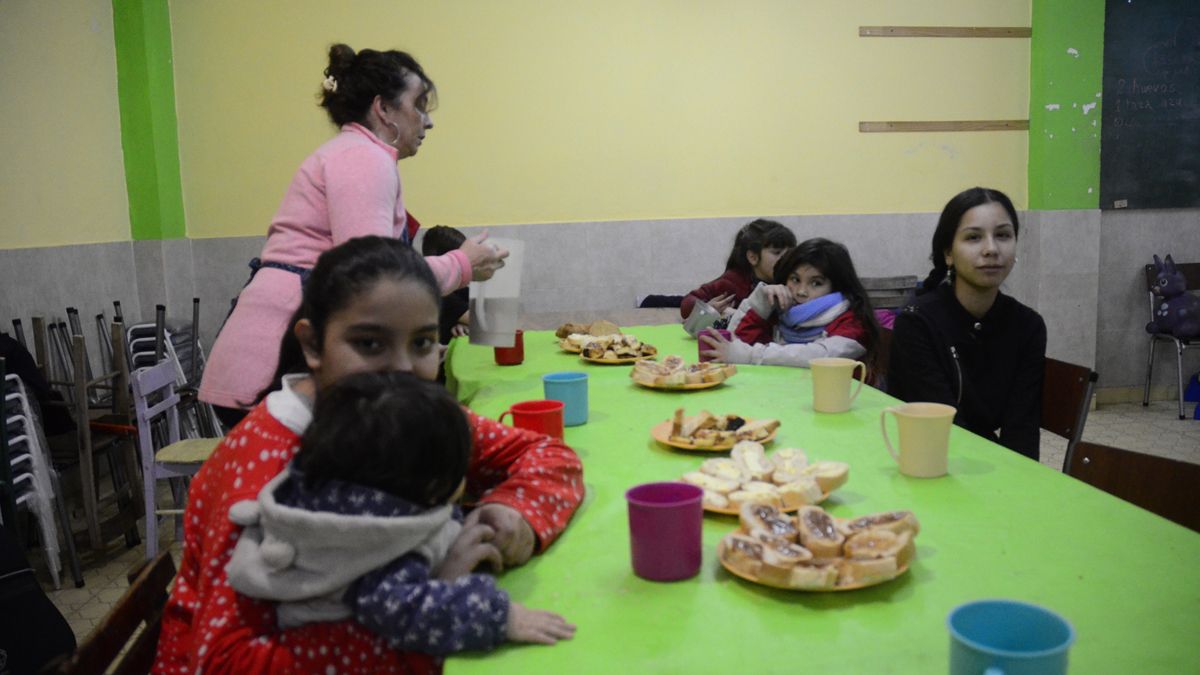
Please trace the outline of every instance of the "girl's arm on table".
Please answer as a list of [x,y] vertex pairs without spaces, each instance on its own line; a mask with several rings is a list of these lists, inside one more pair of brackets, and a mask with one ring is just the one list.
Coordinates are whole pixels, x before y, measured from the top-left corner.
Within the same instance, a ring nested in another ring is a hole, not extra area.
[[544,550],[560,535],[581,502],[584,494],[582,466],[577,455],[559,439],[504,425],[467,410],[474,436],[474,455],[467,475],[467,492],[479,496],[479,505],[491,503],[507,506],[517,511],[531,527],[537,538],[537,550]]

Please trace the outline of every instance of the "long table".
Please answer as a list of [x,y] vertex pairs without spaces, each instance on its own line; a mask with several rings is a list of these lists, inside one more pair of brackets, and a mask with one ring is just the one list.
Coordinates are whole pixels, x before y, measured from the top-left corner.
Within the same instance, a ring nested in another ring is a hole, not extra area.
[[[897,401],[867,386],[847,414],[820,414],[812,412],[809,370],[747,365],[721,387],[689,392],[665,392],[636,387],[628,377],[630,367],[589,364],[559,349],[550,331],[525,334],[525,362],[518,366],[495,366],[491,349],[456,340],[447,362],[451,386],[474,411],[495,418],[514,402],[542,398],[542,374],[573,369],[590,374],[590,422],[566,429],[565,440],[582,458],[587,497],[562,538],[544,554],[501,576],[500,583],[517,602],[561,613],[578,627],[575,639],[550,647],[509,644],[490,654],[454,656],[447,661],[447,673],[681,673],[941,673],[948,669],[947,612],[964,601],[997,596],[1045,605],[1069,618],[1078,634],[1069,659],[1074,673],[1198,673],[1200,664],[1200,536],[955,426],[952,432],[948,476],[921,480],[899,475],[879,432],[880,411]],[[679,452],[651,440],[650,429],[682,405],[690,415],[701,410],[781,419],[777,437],[767,450],[800,446],[810,458],[848,461],[850,480],[822,505],[841,517],[910,508],[921,520],[916,559],[906,574],[882,585],[855,591],[815,593],[779,591],[743,581],[724,571],[715,555],[718,540],[737,527],[736,517],[706,515],[703,531],[704,558],[700,575],[684,582],[653,583],[634,576],[630,566],[625,490],[638,483],[675,479],[714,454]],[[676,325],[624,329],[666,353],[696,360],[696,343]]]

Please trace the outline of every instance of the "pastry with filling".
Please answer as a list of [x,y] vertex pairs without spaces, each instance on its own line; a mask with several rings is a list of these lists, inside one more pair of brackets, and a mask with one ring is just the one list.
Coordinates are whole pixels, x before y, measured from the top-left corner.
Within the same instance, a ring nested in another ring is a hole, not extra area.
[[787,585],[791,588],[803,590],[821,590],[834,588],[838,581],[839,571],[837,564],[828,562],[813,562],[809,563],[799,563],[793,568]]
[[764,544],[749,536],[737,533],[733,533],[723,538],[719,547],[718,555],[722,561],[740,573],[752,578],[758,578],[762,565]]
[[882,558],[868,559],[855,559],[847,558],[839,560],[837,565],[838,571],[837,585],[841,586],[869,584],[893,578],[897,575],[899,568],[896,557],[892,556],[887,556]]
[[798,534],[797,528],[791,517],[784,514],[776,507],[767,504],[757,503],[743,504],[739,509],[739,521],[743,530],[749,532],[762,532],[791,541],[795,541]]
[[837,558],[841,555],[845,537],[838,530],[832,517],[821,508],[814,506],[805,506],[800,508],[797,517],[800,544],[812,552],[816,558],[822,559],[829,558]]
[[840,532],[848,536],[867,529],[885,529],[898,534],[907,531],[913,536],[919,533],[919,523],[912,511],[902,510],[873,514],[852,519],[837,519],[836,524]]

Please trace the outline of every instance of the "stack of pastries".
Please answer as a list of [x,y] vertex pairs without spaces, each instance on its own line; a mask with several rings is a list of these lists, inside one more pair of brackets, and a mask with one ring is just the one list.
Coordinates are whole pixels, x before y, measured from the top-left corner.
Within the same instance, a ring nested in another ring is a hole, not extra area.
[[736,366],[711,362],[688,364],[679,355],[666,356],[660,363],[643,361],[636,364],[630,375],[634,381],[645,386],[659,388],[681,387],[694,384],[719,383],[737,373]]
[[565,323],[558,327],[555,334],[559,339],[565,339],[574,334],[579,335],[602,336],[621,333],[620,329],[616,324],[606,320],[598,320],[590,323],[575,323],[571,322]]
[[781,423],[774,419],[749,421],[739,416],[730,414],[716,416],[705,410],[694,416],[685,416],[683,407],[674,412],[669,440],[692,445],[699,448],[722,446],[728,447],[737,441],[764,441]]
[[767,456],[762,444],[751,441],[739,441],[732,449],[730,458],[717,458],[706,460],[697,471],[690,472],[682,476],[683,481],[704,489],[703,505],[707,509],[722,512],[734,512],[747,503],[764,503],[776,508],[792,510],[804,505],[816,504],[847,481],[849,466],[845,462],[823,461],[809,463],[803,450],[794,448],[781,449]]
[[835,590],[840,587],[861,587],[892,579],[905,569],[915,554],[914,539],[919,530],[919,523],[911,511],[886,512],[853,519],[835,518],[817,506],[803,506],[793,518],[772,505],[751,502],[742,505],[739,513],[740,529],[724,537],[719,545],[718,554],[722,564],[739,575],[771,586],[801,590]]
[[633,358],[643,358],[654,357],[657,353],[657,349],[651,345],[642,342],[632,335],[624,334],[614,334],[598,336],[573,334],[567,337],[567,342],[573,345],[580,345],[582,355],[588,359],[611,360]]

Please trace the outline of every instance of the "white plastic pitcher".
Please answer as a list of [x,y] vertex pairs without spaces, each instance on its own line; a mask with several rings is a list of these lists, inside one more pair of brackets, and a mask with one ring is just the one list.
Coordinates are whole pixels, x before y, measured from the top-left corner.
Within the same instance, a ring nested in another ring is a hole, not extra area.
[[487,282],[470,282],[470,317],[469,340],[472,344],[506,347],[512,347],[515,343],[515,333],[519,326],[520,302],[520,286],[524,246],[523,241],[490,237],[485,243],[509,250],[505,263]]

